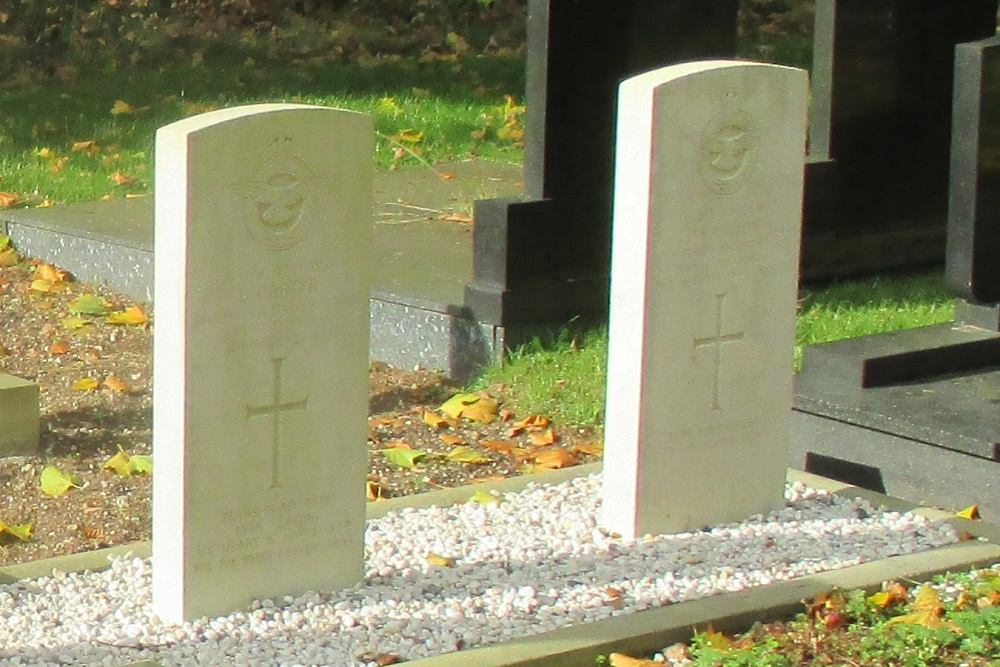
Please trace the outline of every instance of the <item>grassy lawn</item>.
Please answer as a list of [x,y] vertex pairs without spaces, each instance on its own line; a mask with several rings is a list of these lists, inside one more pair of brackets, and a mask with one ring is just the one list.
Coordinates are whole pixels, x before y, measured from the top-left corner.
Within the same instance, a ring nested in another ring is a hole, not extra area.
[[323,105],[372,113],[378,134],[375,162],[380,170],[425,159],[429,162],[474,157],[512,161],[521,160],[523,57],[516,54],[453,56],[417,60],[373,59],[356,64],[325,60],[260,64],[250,56],[225,50],[202,56],[198,61],[167,64],[151,70],[132,68],[78,72],[68,82],[34,81],[0,87],[0,190],[8,195],[0,203],[26,207],[150,193],[152,184],[152,147],[156,128],[191,115],[223,107],[264,102],[293,102]]

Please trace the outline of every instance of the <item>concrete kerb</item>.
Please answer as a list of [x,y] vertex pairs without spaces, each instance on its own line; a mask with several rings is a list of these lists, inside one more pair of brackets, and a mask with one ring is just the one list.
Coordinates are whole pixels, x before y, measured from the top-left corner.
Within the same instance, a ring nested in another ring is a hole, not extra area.
[[[913,511],[935,521],[946,521],[975,539],[921,553],[899,556],[730,594],[700,599],[537,635],[490,646],[411,661],[412,667],[464,667],[472,663],[480,667],[572,667],[592,663],[595,656],[614,651],[642,655],[690,637],[693,629],[704,629],[710,622],[716,630],[733,632],[749,628],[754,622],[786,618],[803,610],[802,600],[834,588],[875,590],[886,580],[922,581],[944,572],[957,571],[1000,562],[1000,527],[989,523],[959,518],[943,510],[922,506],[799,471],[789,469],[787,478],[849,498],[862,498],[874,506],[892,511]],[[515,492],[532,483],[557,483],[573,477],[600,472],[600,463],[370,503],[367,510],[367,518],[378,518],[391,511],[407,507],[445,506],[468,500],[478,491]],[[108,568],[108,555],[131,553],[142,558],[150,555],[150,543],[145,542],[0,568],[0,584],[51,575],[53,569],[67,573]],[[141,661],[120,667],[159,667],[154,661]]]

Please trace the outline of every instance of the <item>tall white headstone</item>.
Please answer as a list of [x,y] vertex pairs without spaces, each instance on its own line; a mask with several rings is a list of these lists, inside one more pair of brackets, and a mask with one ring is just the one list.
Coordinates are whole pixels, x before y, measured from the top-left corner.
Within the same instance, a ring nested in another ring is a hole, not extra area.
[[615,184],[602,524],[627,537],[682,531],[740,519],[776,508],[782,503],[792,392],[793,355],[804,160],[807,76],[799,69],[746,62],[704,61],[667,67],[631,78],[620,85]]
[[256,599],[350,586],[362,578],[365,502],[367,379],[372,202],[373,121],[367,115],[306,105],[268,104],[222,110],[179,121],[157,131],[155,162],[155,276],[153,546],[153,608],[165,622],[237,611]]

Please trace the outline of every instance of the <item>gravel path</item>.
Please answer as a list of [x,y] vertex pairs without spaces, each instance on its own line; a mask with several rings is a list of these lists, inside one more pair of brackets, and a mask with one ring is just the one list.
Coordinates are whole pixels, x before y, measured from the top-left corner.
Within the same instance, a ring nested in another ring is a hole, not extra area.
[[626,541],[605,534],[594,522],[600,494],[599,474],[558,484],[530,486],[522,492],[503,494],[502,502],[402,510],[368,522],[365,583],[346,590],[255,602],[249,611],[167,627],[150,613],[150,561],[138,558],[116,558],[108,571],[77,574],[56,573],[51,577],[0,587],[0,666],[115,665],[147,658],[165,666],[336,666],[377,665],[381,654],[410,659],[487,644],[659,606],[793,578],[956,542],[955,529],[913,515],[885,512],[796,484],[786,487],[787,507],[768,516],[699,532]]

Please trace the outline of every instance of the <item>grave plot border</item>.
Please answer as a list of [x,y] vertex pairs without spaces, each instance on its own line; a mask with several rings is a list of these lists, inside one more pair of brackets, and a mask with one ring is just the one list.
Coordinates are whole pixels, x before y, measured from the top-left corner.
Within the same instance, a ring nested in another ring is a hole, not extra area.
[[[936,521],[946,521],[977,539],[913,554],[893,557],[731,594],[699,599],[554,631],[490,646],[425,658],[406,663],[415,667],[465,667],[473,663],[479,667],[572,667],[591,663],[596,656],[616,651],[638,656],[691,637],[692,628],[705,628],[710,622],[717,631],[734,632],[748,628],[753,622],[787,618],[803,609],[801,600],[833,588],[876,590],[884,580],[897,579],[921,581],[942,573],[1000,562],[1000,527],[993,524],[959,518],[946,511],[917,504],[789,468],[787,478],[849,498],[859,498],[894,511],[913,511]],[[600,472],[601,463],[370,503],[367,508],[368,519],[402,507],[424,507],[466,501],[479,490],[517,491],[530,483],[557,483],[576,476]],[[149,556],[150,544],[146,542],[0,568],[0,584],[50,575],[54,568],[66,573],[107,568],[109,555],[130,553],[142,557]],[[124,664],[118,667],[159,667],[158,663],[149,660]]]

